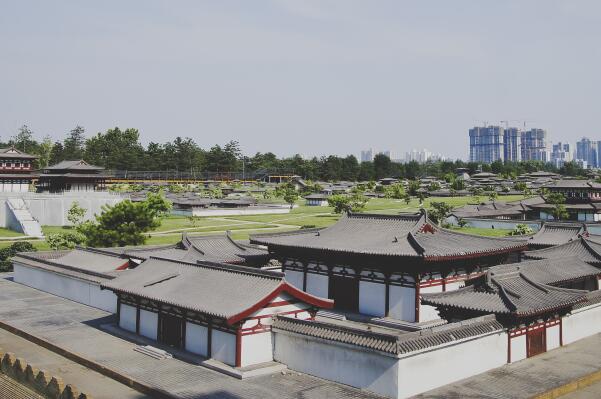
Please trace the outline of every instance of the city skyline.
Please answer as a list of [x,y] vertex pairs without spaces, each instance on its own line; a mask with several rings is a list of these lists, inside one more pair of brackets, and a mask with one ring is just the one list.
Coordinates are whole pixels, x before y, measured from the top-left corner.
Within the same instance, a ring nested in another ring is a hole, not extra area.
[[[247,153],[270,151],[282,155],[356,154],[363,147],[426,148],[453,158],[467,158],[465,128],[486,121],[493,125],[512,118],[547,129],[550,136],[574,142],[584,135],[595,136],[597,94],[601,85],[601,55],[596,49],[601,30],[601,4],[594,2],[498,2],[484,5],[474,1],[430,4],[384,1],[376,8],[357,1],[265,1],[251,7],[241,1],[206,2],[181,1],[177,7],[162,1],[105,2],[90,7],[75,1],[6,3],[0,16],[0,49],[3,55],[0,108],[0,134],[4,140],[25,123],[37,134],[57,137],[79,124],[85,127],[89,136],[116,126],[139,128],[143,142],[166,141],[177,136],[192,136],[202,147],[237,139]],[[492,26],[505,26],[509,20],[520,30],[488,29]]]

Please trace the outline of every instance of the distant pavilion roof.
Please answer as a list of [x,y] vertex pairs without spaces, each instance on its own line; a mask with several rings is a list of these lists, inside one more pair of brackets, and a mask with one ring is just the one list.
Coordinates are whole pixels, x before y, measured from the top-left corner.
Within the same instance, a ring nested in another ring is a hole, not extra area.
[[[521,269],[520,263],[491,268],[483,275],[467,282],[467,286],[457,290],[438,293],[422,294],[422,303],[440,308],[452,309],[453,312],[464,310],[473,311],[479,313],[492,313],[498,315],[512,316],[517,318],[532,316],[571,307],[580,302],[584,301],[587,291],[560,288],[538,282],[532,279],[543,274],[548,265],[541,264],[539,272],[528,267],[536,268],[536,266],[526,266],[526,270]],[[555,270],[555,265],[548,268]]]
[[3,158],[18,159],[28,159],[32,160],[40,157],[33,155],[25,153],[21,151],[20,151],[13,146],[13,147],[0,148],[0,158],[5,159]]
[[247,316],[276,297],[280,293],[285,292],[305,302],[320,308],[332,308],[333,301],[316,297],[299,290],[286,282],[283,273],[268,271],[247,267],[208,262],[189,263],[151,257],[136,268],[123,272],[118,279],[103,283],[101,287],[120,293],[128,294],[225,319],[231,325]]
[[83,160],[64,160],[54,165],[46,167],[45,170],[52,171],[100,171],[105,169],[98,166],[92,165]]
[[552,246],[547,248],[524,252],[524,258],[529,259],[554,259],[569,256],[574,256],[583,261],[589,264],[601,266],[601,244],[589,239],[581,237],[560,245]]
[[430,261],[437,261],[464,258],[470,258],[519,251],[526,248],[526,241],[522,239],[493,238],[464,234],[436,227],[424,214],[383,215],[377,214],[351,214],[344,216],[334,225],[321,229],[309,229],[290,232],[254,235],[250,242],[268,246],[270,250],[287,248],[292,249],[313,250],[336,253],[408,257]]
[[577,239],[582,236],[587,234],[587,229],[585,224],[581,223],[577,223],[545,222],[541,227],[538,232],[531,237],[528,242],[528,245],[535,248],[542,248],[551,246],[564,244]]

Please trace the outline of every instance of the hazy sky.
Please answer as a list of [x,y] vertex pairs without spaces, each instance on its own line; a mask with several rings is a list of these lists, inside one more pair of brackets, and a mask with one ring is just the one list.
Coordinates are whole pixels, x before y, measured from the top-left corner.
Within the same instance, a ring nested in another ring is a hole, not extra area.
[[358,154],[362,148],[373,147],[400,153],[416,148],[425,148],[454,157],[467,157],[467,128],[484,121],[499,124],[502,119],[547,129],[552,141],[565,140],[572,142],[584,135],[601,139],[598,117],[601,110],[601,1],[558,1],[473,1],[295,0],[133,1],[54,1],[0,0],[0,139],[5,140],[25,123],[39,136],[60,137],[77,124],[85,126],[88,136],[114,126],[139,128],[143,142],[171,140],[179,135],[191,137],[204,147],[234,139],[240,141],[245,153],[272,151],[279,155]]

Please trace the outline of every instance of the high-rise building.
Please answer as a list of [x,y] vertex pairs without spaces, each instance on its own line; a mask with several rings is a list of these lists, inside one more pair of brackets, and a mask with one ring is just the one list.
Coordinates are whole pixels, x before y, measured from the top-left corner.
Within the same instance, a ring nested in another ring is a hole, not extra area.
[[570,145],[567,143],[558,142],[560,143],[554,144],[552,145],[551,161],[554,165],[559,168],[563,166],[567,162],[572,161],[572,154],[570,150]]
[[373,149],[369,148],[371,149],[363,150],[361,152],[361,162],[372,162],[374,158],[374,153]]
[[581,161],[586,162],[587,167],[593,168],[598,166],[598,141],[593,141],[585,137],[584,136],[581,140],[576,143],[576,154],[575,159]]
[[521,160],[522,152],[522,132],[518,128],[512,127],[508,127],[504,129],[504,160],[507,161],[519,162]]
[[547,145],[547,132],[543,129],[534,128],[527,131],[522,132],[521,148],[522,158],[523,161],[527,161],[531,160],[547,162],[550,161]]
[[470,162],[474,162],[491,163],[498,160],[504,161],[505,152],[504,145],[504,128],[497,126],[486,126],[484,127],[475,127],[469,130],[470,146]]

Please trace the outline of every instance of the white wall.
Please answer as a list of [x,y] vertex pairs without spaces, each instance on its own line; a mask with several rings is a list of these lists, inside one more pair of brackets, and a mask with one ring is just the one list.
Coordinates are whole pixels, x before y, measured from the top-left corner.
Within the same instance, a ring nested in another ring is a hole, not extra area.
[[186,324],[185,349],[190,352],[206,357],[208,354],[208,328],[204,326],[199,325],[188,322]]
[[211,357],[224,363],[235,367],[236,353],[236,335],[216,330],[212,330],[212,334]]
[[413,322],[415,321],[415,288],[391,285],[389,293],[389,316],[396,319]]
[[291,369],[370,391],[385,396],[396,397],[397,389],[397,374],[398,368],[397,359],[372,352],[359,350],[347,345],[343,345],[330,341],[323,341],[318,339],[301,337],[296,335],[278,332],[274,336],[274,359],[285,364]]
[[400,359],[399,363],[398,398],[404,398],[475,375],[479,374],[506,364],[507,360],[507,335],[504,331],[441,347],[431,351]]
[[601,332],[601,304],[597,304],[592,306],[575,310],[573,313],[562,318],[562,322],[563,344],[565,345],[581,339]]
[[270,331],[265,332],[251,335],[241,336],[242,340],[241,367],[273,361],[272,334]]
[[510,357],[512,363],[520,360],[526,359],[527,355],[526,333],[522,335],[514,337],[512,337],[510,341],[511,345],[511,353]]
[[560,326],[558,325],[553,325],[555,326],[547,327],[546,330],[546,347],[547,351],[550,350],[560,347]]
[[147,310],[141,309],[140,312],[140,324],[139,333],[143,336],[153,340],[157,340],[158,320],[158,314]]
[[[420,302],[419,322],[423,322],[428,321],[440,319],[440,317],[435,307],[428,305],[422,305]],[[442,292],[442,284],[437,286],[427,287],[420,287],[420,295],[426,293],[435,293]]]
[[311,294],[320,297],[324,298],[328,298],[329,284],[328,286],[329,277],[326,275],[320,275],[312,273],[307,273],[307,287],[306,291]]
[[55,273],[48,271],[21,265],[15,262],[14,265],[14,281],[45,292],[113,313],[116,313],[117,301],[117,297],[113,292],[105,290],[101,290],[98,284]]
[[136,332],[136,327],[137,311],[135,307],[128,305],[124,304],[120,304],[120,309],[119,326],[124,329],[131,332]]
[[285,277],[286,281],[295,287],[301,290],[303,290],[303,272],[301,272],[293,270],[286,270],[285,273]]
[[386,289],[385,284],[365,281],[359,281],[359,312],[367,315],[380,317],[385,316]]

